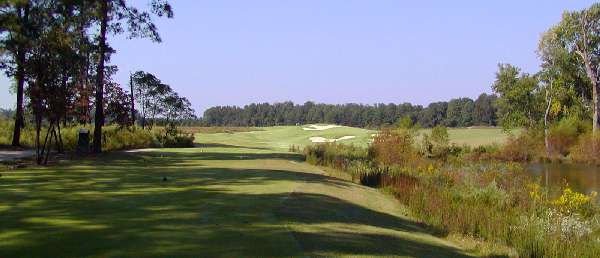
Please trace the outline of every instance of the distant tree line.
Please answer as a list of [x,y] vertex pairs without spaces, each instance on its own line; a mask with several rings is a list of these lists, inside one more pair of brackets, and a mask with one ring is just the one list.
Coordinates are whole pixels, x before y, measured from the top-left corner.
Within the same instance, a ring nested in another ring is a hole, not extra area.
[[496,96],[483,93],[475,100],[468,98],[459,98],[448,101],[431,103],[426,107],[409,103],[395,104],[383,104],[367,105],[350,103],[337,105],[316,103],[310,101],[303,104],[295,104],[290,101],[272,104],[266,103],[253,103],[243,107],[233,106],[218,106],[207,109],[204,113],[201,123],[207,126],[264,126],[287,125],[318,123],[328,123],[359,127],[378,127],[396,125],[401,119],[408,118],[414,123],[418,123],[423,127],[433,127],[439,125],[454,127],[464,127],[478,125],[493,126],[497,124],[497,117]]

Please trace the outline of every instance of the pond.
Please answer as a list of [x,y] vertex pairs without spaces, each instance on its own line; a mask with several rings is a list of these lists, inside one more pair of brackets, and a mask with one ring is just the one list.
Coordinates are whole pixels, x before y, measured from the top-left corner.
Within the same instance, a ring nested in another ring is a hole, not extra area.
[[540,178],[540,183],[551,188],[556,188],[561,187],[567,184],[575,191],[587,194],[591,193],[593,191],[600,192],[600,166],[580,164],[569,164],[547,163],[538,163],[534,164],[530,164],[525,167],[530,174],[536,177]]

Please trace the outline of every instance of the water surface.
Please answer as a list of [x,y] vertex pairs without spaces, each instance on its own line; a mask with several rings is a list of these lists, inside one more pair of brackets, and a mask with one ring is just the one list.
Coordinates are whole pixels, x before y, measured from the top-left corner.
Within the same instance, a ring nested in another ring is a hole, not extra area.
[[537,163],[535,164],[530,164],[526,166],[526,170],[532,175],[539,178],[542,185],[552,188],[559,188],[567,184],[574,190],[583,193],[588,194],[593,191],[600,192],[600,167],[595,165],[575,164],[542,163]]

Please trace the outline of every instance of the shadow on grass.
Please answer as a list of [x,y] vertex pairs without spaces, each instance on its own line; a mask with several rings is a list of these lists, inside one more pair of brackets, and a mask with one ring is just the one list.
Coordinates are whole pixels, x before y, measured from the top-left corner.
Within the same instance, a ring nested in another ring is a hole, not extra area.
[[[119,162],[119,160],[126,162],[129,162],[131,158],[146,159],[147,162],[151,162],[163,164],[165,160],[169,162],[197,161],[206,160],[221,160],[225,161],[232,160],[249,160],[282,159],[297,161],[303,161],[304,157],[298,153],[275,152],[255,153],[242,152],[238,153],[214,152],[209,151],[203,152],[180,152],[176,153],[170,152],[165,152],[155,151],[157,152],[133,153],[112,153],[100,156],[99,159],[104,159],[113,162]],[[153,159],[155,158],[161,158],[159,159]]]
[[[294,183],[323,184],[338,187],[350,187],[351,183],[321,175],[287,170],[239,169],[181,166],[186,160],[200,158],[203,154],[178,153],[157,163],[128,155],[110,155],[102,157],[91,163],[95,170],[89,171],[71,166],[57,166],[51,170],[43,168],[23,172],[21,176],[11,175],[0,177],[0,257],[144,257],[185,256],[280,257],[335,254],[345,255],[438,257],[464,257],[462,253],[453,248],[402,237],[402,232],[427,233],[412,221],[366,208],[331,195],[297,192],[291,194],[289,189],[278,189]],[[357,226],[383,229],[375,232],[362,232],[321,225],[332,223],[345,226],[351,229]],[[273,158],[279,155],[260,155],[253,158]],[[208,154],[228,158],[228,154]],[[165,174],[169,179],[166,183],[161,180]]]

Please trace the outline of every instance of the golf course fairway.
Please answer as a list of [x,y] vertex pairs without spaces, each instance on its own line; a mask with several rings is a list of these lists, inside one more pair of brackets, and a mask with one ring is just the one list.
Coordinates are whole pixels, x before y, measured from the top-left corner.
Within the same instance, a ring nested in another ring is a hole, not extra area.
[[274,143],[265,143],[248,146],[241,144],[243,140],[215,142],[215,138],[198,134],[199,148],[150,150],[135,152],[115,152],[81,160],[62,161],[47,167],[31,167],[14,170],[3,170],[0,179],[0,257],[293,257],[338,256],[462,257],[469,256],[463,250],[442,238],[436,237],[406,215],[407,211],[392,197],[377,190],[332,177],[319,168],[304,163],[299,155],[282,150]]

